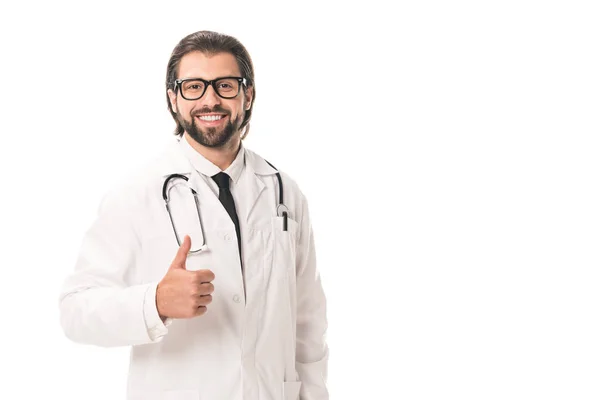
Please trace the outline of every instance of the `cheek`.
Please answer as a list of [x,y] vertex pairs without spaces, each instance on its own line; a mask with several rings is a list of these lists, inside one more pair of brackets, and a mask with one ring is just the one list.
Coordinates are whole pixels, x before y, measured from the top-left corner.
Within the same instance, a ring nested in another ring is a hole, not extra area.
[[243,103],[237,103],[229,105],[229,109],[231,110],[232,114],[237,116],[242,115],[243,115],[244,111],[245,104]]
[[181,116],[185,118],[189,118],[192,109],[191,105],[185,103],[179,102],[177,104],[177,108],[178,112]]

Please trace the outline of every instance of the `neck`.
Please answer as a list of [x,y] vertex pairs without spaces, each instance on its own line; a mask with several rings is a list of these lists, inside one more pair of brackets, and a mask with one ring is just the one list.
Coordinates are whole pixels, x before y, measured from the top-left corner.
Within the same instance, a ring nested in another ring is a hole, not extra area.
[[220,148],[214,148],[203,146],[190,137],[185,131],[182,140],[186,140],[196,151],[223,171],[229,167],[236,157],[240,147],[241,141],[239,135],[234,135],[230,141]]

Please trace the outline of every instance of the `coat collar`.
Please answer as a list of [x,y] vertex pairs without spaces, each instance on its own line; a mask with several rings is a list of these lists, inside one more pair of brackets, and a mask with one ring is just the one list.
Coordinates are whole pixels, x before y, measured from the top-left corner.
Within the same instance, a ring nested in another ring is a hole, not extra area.
[[[245,166],[242,174],[247,175],[247,179],[240,179],[239,190],[245,194],[243,204],[239,204],[238,215],[250,223],[252,216],[252,212],[266,186],[261,176],[275,175],[278,171],[273,168],[260,156],[244,147],[242,147]],[[182,149],[182,144],[177,141],[169,145],[159,165],[160,173],[163,179],[172,174],[181,174],[188,176],[188,184],[198,193],[212,193],[206,181],[202,179]],[[207,197],[208,201],[215,201],[215,206],[219,200],[213,195]]]
[[[207,177],[212,177],[222,171],[218,167],[199,153],[190,145],[189,140],[193,140],[185,137],[182,137],[179,141],[180,146],[183,153],[193,166],[195,170]],[[241,143],[235,158],[228,168],[223,171],[229,175],[234,183],[237,183],[244,167],[245,157],[244,147]]]
[[[182,137],[169,145],[160,164],[160,173],[162,177],[177,173],[182,174],[189,174],[194,170],[194,166],[182,149],[182,144],[178,140],[186,140]],[[243,158],[246,167],[250,169],[254,174],[263,176],[276,174],[278,172],[272,167],[261,157],[243,145],[241,151],[244,151]]]

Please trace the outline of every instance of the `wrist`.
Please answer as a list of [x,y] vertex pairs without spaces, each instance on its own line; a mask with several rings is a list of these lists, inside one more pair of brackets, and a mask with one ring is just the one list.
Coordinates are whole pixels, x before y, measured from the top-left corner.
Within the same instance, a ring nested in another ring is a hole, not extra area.
[[159,294],[159,290],[161,282],[160,281],[157,285],[155,297],[155,304],[158,315],[164,325],[164,323],[167,318],[167,317],[160,313],[158,298]]

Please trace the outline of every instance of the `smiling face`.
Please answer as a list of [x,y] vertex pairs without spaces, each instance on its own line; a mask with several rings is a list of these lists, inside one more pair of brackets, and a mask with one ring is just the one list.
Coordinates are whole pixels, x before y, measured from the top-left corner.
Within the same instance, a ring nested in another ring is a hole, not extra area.
[[[190,137],[203,146],[214,148],[224,147],[233,140],[237,140],[241,134],[240,129],[246,111],[250,108],[253,94],[251,86],[247,88],[242,85],[237,96],[231,99],[224,99],[217,94],[212,85],[209,85],[203,95],[198,100],[185,100],[178,89],[176,94],[172,89],[168,90],[169,100],[178,120]],[[201,52],[196,51],[186,54],[180,61],[177,75],[178,79],[199,78],[208,81],[223,77],[242,77],[235,57],[229,53],[220,53],[213,55],[207,55]],[[191,91],[196,90],[199,86],[194,86],[192,82],[188,82],[187,89]],[[180,87],[186,87],[186,81]]]

